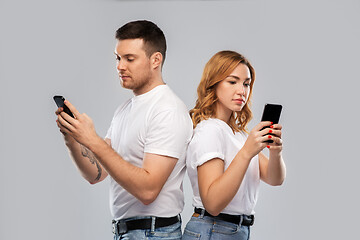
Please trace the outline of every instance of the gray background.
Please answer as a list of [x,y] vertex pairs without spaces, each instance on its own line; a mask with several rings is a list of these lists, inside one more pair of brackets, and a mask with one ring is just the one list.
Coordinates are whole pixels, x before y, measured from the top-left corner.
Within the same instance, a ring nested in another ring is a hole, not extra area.
[[[194,106],[197,88],[205,62],[218,50],[229,49],[241,52],[251,60],[257,73],[253,99],[254,118],[250,128],[258,122],[265,102],[283,103],[284,109],[281,121],[283,125],[284,151],[288,175],[283,187],[272,187],[262,184],[256,211],[256,223],[252,230],[252,239],[286,240],[291,239],[357,239],[359,206],[358,182],[359,160],[357,153],[359,132],[357,99],[359,82],[360,3],[356,0],[320,1],[255,0],[249,1],[125,1],[106,0],[50,1],[42,0],[24,1],[0,0],[0,73],[1,83],[0,154],[1,158],[0,177],[0,239],[112,239],[108,204],[108,180],[94,186],[82,179],[68,157],[63,141],[55,123],[53,95],[61,94],[68,98],[78,109],[92,117],[99,135],[104,136],[117,106],[133,95],[120,87],[115,68],[114,31],[129,20],[146,19],[154,21],[164,30],[168,43],[168,53],[163,73],[165,81],[184,101],[189,109]],[[185,224],[192,213],[191,200],[192,190],[186,177],[185,182],[186,205],[183,216]]]

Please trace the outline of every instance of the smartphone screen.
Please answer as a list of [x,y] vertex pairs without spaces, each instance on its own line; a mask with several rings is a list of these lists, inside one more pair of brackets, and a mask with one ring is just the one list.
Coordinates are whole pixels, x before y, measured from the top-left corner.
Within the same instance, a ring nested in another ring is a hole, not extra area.
[[[265,104],[265,105],[261,121],[270,121],[274,123],[272,124],[275,124],[279,122],[281,112],[282,108],[282,105],[276,104]],[[264,142],[272,143],[274,141],[272,140],[268,140]],[[262,130],[265,128],[261,129]],[[266,128],[268,128],[267,126]],[[271,133],[270,135],[272,135]]]
[[68,107],[64,104],[65,98],[62,96],[54,96],[53,98],[56,104],[59,108],[61,107],[63,108],[65,113],[66,113],[72,117],[74,118],[73,114],[72,113]]
[[270,121],[274,123],[275,124],[279,122],[281,112],[282,108],[282,105],[276,104],[266,104],[264,108],[263,114],[261,120],[262,121]]

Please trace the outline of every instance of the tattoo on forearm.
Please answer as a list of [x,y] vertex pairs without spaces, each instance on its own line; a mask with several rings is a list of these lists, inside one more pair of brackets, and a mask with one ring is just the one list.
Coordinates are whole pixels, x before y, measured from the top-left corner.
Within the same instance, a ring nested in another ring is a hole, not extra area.
[[91,163],[91,164],[95,164],[98,170],[98,174],[96,178],[95,177],[95,181],[98,181],[100,178],[102,174],[102,169],[98,161],[94,155],[90,150],[83,146],[81,146],[81,152],[83,157],[85,157],[89,158],[89,159]]

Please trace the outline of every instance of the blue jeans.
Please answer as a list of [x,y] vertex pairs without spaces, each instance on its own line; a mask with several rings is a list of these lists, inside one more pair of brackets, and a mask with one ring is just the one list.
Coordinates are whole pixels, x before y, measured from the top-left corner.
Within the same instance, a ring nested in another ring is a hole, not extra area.
[[208,216],[204,216],[197,214],[193,214],[196,216],[192,216],[190,220],[187,224],[183,236],[182,240],[248,240],[250,236],[250,226],[242,226],[232,223],[220,220],[215,221],[213,217]]
[[[179,222],[169,226],[157,228],[155,229],[147,229],[131,230],[126,233],[122,234],[114,234],[114,240],[143,240],[147,239],[152,240],[181,240],[182,235],[181,230],[181,219],[179,219]],[[152,217],[133,217],[135,218],[130,218],[126,220],[142,219],[150,218]]]

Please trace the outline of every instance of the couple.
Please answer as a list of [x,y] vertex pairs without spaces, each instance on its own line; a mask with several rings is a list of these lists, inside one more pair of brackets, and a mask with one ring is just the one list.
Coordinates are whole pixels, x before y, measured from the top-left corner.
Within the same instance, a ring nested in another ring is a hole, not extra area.
[[[271,185],[281,185],[285,177],[285,167],[282,157],[281,125],[262,121],[247,134],[246,127],[252,116],[249,104],[255,77],[254,69],[245,57],[233,51],[222,51],[215,54],[206,65],[198,89],[198,98],[195,106],[190,112],[190,116],[184,104],[162,80],[162,69],[166,52],[166,41],[163,32],[154,23],[143,20],[127,23],[116,31],[116,42],[115,52],[118,73],[123,87],[133,91],[135,96],[120,106],[116,111],[104,140],[97,135],[91,119],[85,114],[79,112],[70,102],[64,101],[76,118],[72,118],[60,108],[56,111],[58,127],[62,133],[71,157],[84,178],[92,184],[102,181],[109,175],[111,180],[110,192],[111,212],[114,218],[113,223],[114,239],[240,239],[249,238],[260,179]],[[184,205],[182,184],[186,167],[192,184],[194,213],[187,225],[182,236],[180,215]],[[269,159],[261,152],[265,147],[269,148]],[[265,143],[271,137],[274,143]]]

